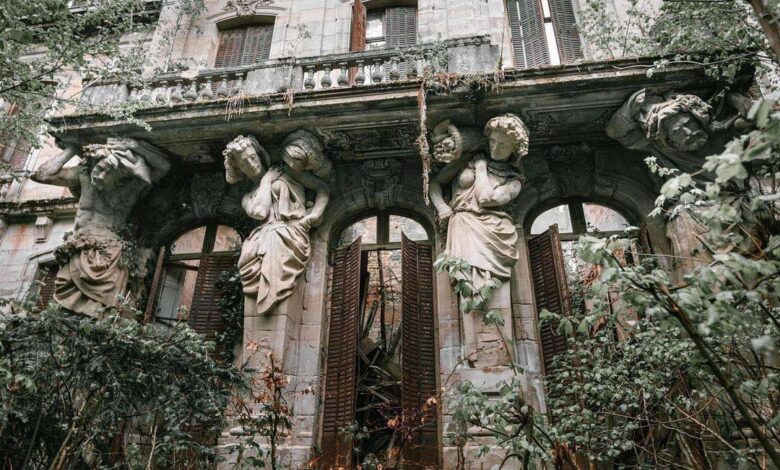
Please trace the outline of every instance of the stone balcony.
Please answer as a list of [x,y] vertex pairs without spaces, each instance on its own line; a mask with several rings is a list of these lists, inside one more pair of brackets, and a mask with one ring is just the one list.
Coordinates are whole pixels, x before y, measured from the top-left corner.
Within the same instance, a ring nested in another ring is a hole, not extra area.
[[89,87],[82,93],[80,113],[92,109],[125,103],[133,103],[143,108],[171,106],[183,103],[202,103],[239,97],[254,97],[289,92],[314,91],[353,87],[368,87],[395,82],[419,81],[422,75],[433,73],[447,73],[470,74],[498,71],[500,55],[499,46],[491,44],[490,36],[476,36],[420,45],[413,48],[389,50],[372,50],[313,57],[271,59],[250,66],[202,70],[193,76],[188,73],[159,75],[142,83],[103,82]]

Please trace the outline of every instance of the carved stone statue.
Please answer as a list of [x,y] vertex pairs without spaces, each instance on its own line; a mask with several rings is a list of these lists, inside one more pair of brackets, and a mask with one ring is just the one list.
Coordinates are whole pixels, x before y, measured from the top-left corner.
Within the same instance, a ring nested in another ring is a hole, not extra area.
[[[489,158],[482,154],[477,154],[472,158],[465,158],[457,136],[451,140],[456,145],[434,146],[434,153],[440,150],[449,154],[445,159],[433,159],[440,161],[451,159],[431,180],[430,197],[441,220],[447,220],[448,226],[445,254],[465,260],[471,267],[471,273],[465,274],[475,290],[480,290],[491,278],[507,281],[519,256],[517,248],[518,234],[511,217],[503,208],[520,193],[522,179],[521,160],[528,152],[528,131],[521,119],[513,114],[505,114],[489,120],[484,129],[484,133],[488,140]],[[464,332],[468,359],[474,365],[480,367],[507,365],[510,352],[505,350],[501,337],[491,330],[486,330],[479,315],[473,313],[464,319]],[[501,310],[503,315],[512,316],[507,283],[500,292],[496,290],[489,306]],[[449,204],[443,198],[442,185],[451,183],[451,198]],[[448,125],[450,133],[458,132],[453,126]]]
[[[292,294],[296,282],[306,267],[310,254],[309,228],[319,224],[329,199],[329,182],[332,166],[325,156],[321,143],[313,134],[305,131],[298,131],[289,135],[282,144],[281,153],[282,162],[264,170],[270,163],[268,155],[253,137],[240,136],[230,143],[224,152],[227,182],[236,183],[243,176],[257,183],[253,189],[242,198],[242,207],[249,216],[264,223],[251,232],[244,242],[238,264],[246,300],[247,311],[257,315],[265,314]],[[314,206],[307,212],[305,193],[308,188],[316,193]]]
[[58,258],[61,265],[55,281],[54,299],[68,310],[88,315],[96,315],[99,309],[106,306],[117,307],[122,297],[127,295],[127,284],[129,276],[128,260],[123,260],[121,231],[126,227],[128,217],[142,193],[169,171],[171,165],[164,153],[149,143],[131,138],[109,138],[105,144],[88,145],[84,147],[79,165],[72,167],[64,167],[79,151],[75,145],[68,146],[63,152],[45,163],[30,177],[37,182],[69,187],[79,198],[74,230],[58,249]]
[[[502,208],[520,193],[522,177],[520,161],[528,152],[528,131],[520,118],[510,113],[491,119],[483,130],[489,141],[490,159],[480,154],[469,160],[462,158],[460,149],[450,150],[458,157],[445,166],[431,181],[431,199],[441,219],[448,220],[448,232],[445,253],[464,259],[472,266],[473,284],[479,288],[490,276],[507,280],[518,257],[516,245],[518,237],[516,229],[510,217]],[[443,199],[441,185],[452,182],[452,198],[448,205]]]
[[687,171],[698,169],[701,165],[705,156],[721,151],[726,141],[747,128],[749,124],[744,118],[750,105],[749,101],[746,97],[736,94],[723,94],[716,96],[724,105],[734,111],[731,115],[720,120],[714,108],[696,95],[688,94],[671,94],[663,96],[642,89],[633,94],[611,118],[606,127],[607,134],[617,140],[627,148],[647,151],[655,154],[665,160],[667,165],[671,164]]

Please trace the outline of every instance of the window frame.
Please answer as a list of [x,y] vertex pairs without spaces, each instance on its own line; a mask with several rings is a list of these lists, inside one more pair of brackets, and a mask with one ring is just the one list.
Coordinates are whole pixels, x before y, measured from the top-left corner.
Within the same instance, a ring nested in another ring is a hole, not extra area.
[[344,245],[340,244],[341,238],[344,232],[354,224],[366,219],[377,217],[376,243],[361,243],[361,251],[375,251],[400,250],[402,245],[402,241],[394,242],[390,242],[390,216],[396,216],[406,218],[412,220],[420,225],[426,233],[427,240],[415,240],[416,243],[433,243],[433,234],[428,226],[428,223],[421,220],[419,216],[411,212],[402,210],[391,210],[387,211],[375,211],[362,213],[354,217],[351,217],[337,227],[333,241],[333,248],[341,248],[349,244]]
[[602,206],[615,212],[626,220],[628,227],[637,226],[635,217],[623,209],[602,201],[585,198],[568,198],[563,200],[559,200],[554,203],[541,206],[532,212],[527,219],[528,223],[524,224],[527,238],[535,237],[543,233],[550,227],[545,227],[541,233],[535,234],[531,233],[533,225],[538,218],[543,214],[548,211],[561,206],[567,206],[569,214],[569,219],[571,223],[572,231],[567,233],[559,232],[559,238],[561,242],[577,241],[582,235],[587,235],[604,238],[614,235],[621,235],[625,234],[625,230],[596,231],[589,231],[587,225],[584,208],[584,204],[592,204]]
[[[212,68],[217,70],[237,68],[250,66],[270,59],[273,42],[273,38],[276,26],[274,16],[256,16],[248,20],[234,21],[227,20],[218,24],[218,38],[213,60],[212,64]],[[249,31],[254,28],[269,28],[267,47],[259,51],[253,51],[252,55],[258,56],[259,54],[260,58],[253,61],[244,63],[245,55],[248,54],[246,47],[250,35]],[[238,64],[220,64],[220,61],[226,62],[230,57],[222,58],[220,52],[224,43],[228,39],[226,35],[236,31],[242,31],[242,35],[238,46],[240,59]]]

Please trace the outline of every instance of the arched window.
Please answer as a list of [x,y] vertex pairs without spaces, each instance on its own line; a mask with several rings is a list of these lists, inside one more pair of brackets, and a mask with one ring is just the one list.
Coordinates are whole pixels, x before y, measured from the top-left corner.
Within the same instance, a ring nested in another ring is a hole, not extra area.
[[223,68],[236,67],[253,64],[269,58],[274,27],[273,19],[258,23],[237,25],[222,29],[219,35],[219,45],[215,59],[214,68]]
[[219,333],[223,327],[221,313],[218,308],[218,302],[221,294],[215,284],[221,273],[235,266],[236,256],[241,246],[241,238],[234,229],[223,225],[211,224],[191,229],[180,236],[168,247],[163,264],[154,317],[155,321],[165,324],[170,324],[177,321],[187,320],[192,328],[200,333],[209,334]]
[[[432,244],[424,227],[413,219],[383,212],[354,222],[338,234],[338,248],[334,249],[330,299],[330,312],[321,440],[323,452],[322,468],[353,468],[371,453],[385,465],[403,464],[405,468],[438,468],[438,433],[435,407],[426,406],[426,402],[437,394],[435,331],[433,300]],[[354,423],[369,435],[358,442],[350,443],[339,430]],[[388,420],[397,419],[398,426],[387,426]]]

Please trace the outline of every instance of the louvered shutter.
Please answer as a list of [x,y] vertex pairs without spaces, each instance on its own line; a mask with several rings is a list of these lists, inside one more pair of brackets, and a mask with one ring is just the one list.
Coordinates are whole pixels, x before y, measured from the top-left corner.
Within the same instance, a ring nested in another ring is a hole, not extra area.
[[550,9],[554,28],[558,43],[559,54],[561,63],[570,63],[582,58],[583,56],[578,28],[577,28],[575,15],[571,0],[549,0]]
[[405,469],[438,468],[437,407],[435,402],[428,403],[429,399],[437,396],[436,377],[436,356],[433,299],[432,248],[430,244],[414,242],[402,235],[402,407],[405,427],[412,426],[411,439],[403,444],[402,455]]
[[221,273],[232,269],[235,265],[235,259],[233,254],[205,254],[201,256],[188,323],[198,333],[215,336],[224,332],[225,326],[219,306],[219,302],[222,293],[217,286],[217,281]]
[[[539,320],[539,313],[544,309],[563,316],[571,316],[571,306],[563,256],[557,225],[553,225],[545,232],[528,241],[528,247],[531,265],[531,272],[536,303],[537,315],[537,323]],[[554,356],[566,350],[566,336],[557,334],[559,322],[552,321],[539,326],[542,355],[545,373],[549,372]]]
[[237,28],[235,29],[225,30],[220,33],[220,40],[214,67],[218,68],[233,67],[239,65],[241,60],[243,43],[245,32],[245,28]]
[[[9,166],[10,171],[22,171],[27,161],[31,145],[25,140],[11,140],[0,145],[0,160]],[[19,114],[19,108],[15,103],[11,104],[5,103],[3,107],[5,108],[5,119],[10,119]]]
[[352,468],[352,450],[351,441],[339,430],[350,426],[354,420],[356,396],[356,385],[357,349],[360,302],[361,247],[359,239],[348,247],[335,249],[332,278],[329,327],[325,378],[321,448],[323,452],[321,468],[326,469],[345,467]]
[[514,56],[514,64],[516,69],[524,69],[549,64],[550,60],[544,28],[544,23],[541,6],[538,0],[507,0],[506,5]]
[[39,299],[37,305],[40,310],[44,310],[53,299],[56,277],[58,270],[58,266],[42,266],[38,269],[40,270],[37,281],[41,283],[38,292]]
[[385,9],[385,35],[387,48],[404,48],[416,45],[417,31],[417,9],[414,7],[394,7]]
[[156,305],[158,292],[162,281],[162,272],[165,266],[163,266],[166,254],[166,250],[163,246],[159,251],[152,282],[147,297],[147,303],[144,315],[143,323],[146,324],[152,320],[154,311]]
[[242,59],[240,65],[250,65],[268,59],[270,55],[271,42],[273,31],[273,25],[266,24],[264,25],[257,25],[246,28],[245,33],[245,37],[242,54]]

